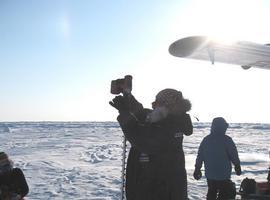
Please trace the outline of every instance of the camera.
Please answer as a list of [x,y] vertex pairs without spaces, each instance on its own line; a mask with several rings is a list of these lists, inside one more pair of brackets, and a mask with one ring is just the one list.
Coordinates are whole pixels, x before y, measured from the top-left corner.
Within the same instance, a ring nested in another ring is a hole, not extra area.
[[132,89],[132,76],[130,75],[126,75],[123,79],[119,79],[113,80],[111,82],[111,94],[116,94],[114,95],[119,94],[125,92],[130,93]]

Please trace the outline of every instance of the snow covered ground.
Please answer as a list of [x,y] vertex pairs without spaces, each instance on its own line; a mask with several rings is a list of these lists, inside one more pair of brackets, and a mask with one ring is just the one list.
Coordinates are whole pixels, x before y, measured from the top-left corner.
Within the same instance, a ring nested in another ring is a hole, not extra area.
[[[16,167],[20,167],[24,172],[30,188],[30,192],[26,199],[42,200],[51,199],[102,200],[120,200],[121,170],[122,144],[122,132],[116,122],[4,122],[0,124],[0,137],[1,151],[6,151],[14,162]],[[239,177],[233,173],[232,180],[235,181],[238,188],[242,179],[246,177],[255,178],[257,182],[266,180],[269,165],[270,133],[270,124],[231,124],[228,133],[234,140],[237,146],[242,164],[243,175]],[[189,199],[196,200],[204,199],[207,187],[205,178],[204,177],[199,181],[194,180],[192,176],[197,150],[202,138],[209,133],[209,123],[195,123],[194,128],[194,135],[184,138],[184,147],[186,158],[186,166],[188,174]]]

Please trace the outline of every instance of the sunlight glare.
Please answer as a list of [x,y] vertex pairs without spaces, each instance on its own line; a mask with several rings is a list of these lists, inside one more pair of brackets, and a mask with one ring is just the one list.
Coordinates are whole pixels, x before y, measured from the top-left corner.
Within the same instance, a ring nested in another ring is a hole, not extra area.
[[65,13],[60,19],[60,27],[65,39],[69,39],[70,37],[70,22],[69,18]]
[[[262,37],[267,37],[270,33],[266,31],[265,27],[266,25],[261,21],[264,20],[269,19],[270,15],[268,8],[267,10],[266,2],[262,0],[253,1],[249,0],[237,0],[239,1],[229,0],[224,1],[222,0],[217,1],[215,0],[209,0],[201,1],[195,0],[188,4],[185,10],[180,14],[178,13],[176,18],[172,25],[178,29],[173,31],[180,33],[185,34],[184,36],[199,35],[203,35],[218,39],[219,41],[222,40],[226,43],[228,41],[242,40],[258,42],[263,42],[258,40]],[[255,8],[261,12],[254,13]],[[189,16],[188,18],[185,16]]]

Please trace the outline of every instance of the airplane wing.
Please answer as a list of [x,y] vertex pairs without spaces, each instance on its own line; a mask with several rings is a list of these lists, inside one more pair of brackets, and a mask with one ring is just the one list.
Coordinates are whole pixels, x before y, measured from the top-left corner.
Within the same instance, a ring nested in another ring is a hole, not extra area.
[[266,69],[270,69],[270,45],[266,45],[253,43],[244,41],[240,41],[231,43],[224,43],[216,41],[204,36],[193,36],[180,39],[171,44],[169,48],[169,53],[174,56],[179,57],[202,60],[210,60],[212,64],[218,62],[242,66],[242,68],[247,69],[251,67],[261,68]]

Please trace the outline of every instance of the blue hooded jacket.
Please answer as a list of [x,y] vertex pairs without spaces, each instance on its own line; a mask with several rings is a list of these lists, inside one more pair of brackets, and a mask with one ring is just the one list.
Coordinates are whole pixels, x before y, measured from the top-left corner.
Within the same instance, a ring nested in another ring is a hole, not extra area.
[[196,161],[195,168],[201,169],[203,162],[205,167],[205,175],[207,179],[214,180],[226,180],[230,179],[231,175],[232,168],[231,163],[235,165],[240,165],[240,161],[238,155],[237,149],[231,137],[225,135],[228,125],[226,121],[222,117],[218,117],[213,120],[211,128],[211,133],[204,138],[200,145]]

